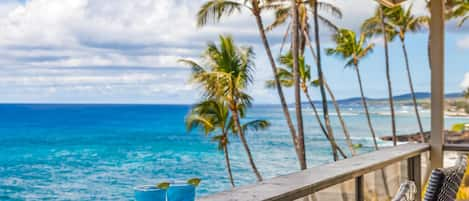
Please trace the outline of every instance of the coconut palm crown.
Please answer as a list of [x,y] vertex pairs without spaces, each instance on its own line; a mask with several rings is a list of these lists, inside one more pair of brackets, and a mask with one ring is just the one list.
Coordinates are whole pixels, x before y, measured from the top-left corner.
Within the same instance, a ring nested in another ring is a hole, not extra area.
[[413,5],[410,5],[408,8],[404,9],[404,8],[400,6],[393,9],[389,9],[386,15],[388,16],[389,21],[389,25],[393,27],[395,31],[398,35],[401,40],[405,40],[405,34],[411,32],[417,32],[421,30],[427,21],[427,17],[423,16],[415,16],[412,12]]
[[[267,3],[269,7],[275,9],[275,19],[266,29],[270,31],[274,29],[283,25],[287,25],[285,33],[282,40],[282,44],[280,50],[281,55],[285,43],[291,30],[291,3],[287,0],[268,0]],[[300,49],[301,53],[304,53],[304,50],[310,37],[310,15],[314,14],[315,0],[297,0],[299,29],[300,29]],[[317,16],[321,23],[330,29],[335,31],[338,29],[336,25],[333,21],[333,19],[341,19],[343,15],[341,10],[335,5],[331,3],[327,2],[317,2],[319,9],[323,12]],[[316,53],[312,56],[316,59]]]
[[346,29],[341,29],[334,35],[333,39],[336,44],[336,48],[330,48],[326,49],[327,55],[335,55],[340,57],[346,61],[345,67],[354,67],[357,77],[358,82],[359,84],[362,102],[370,131],[373,139],[374,148],[377,150],[379,148],[377,142],[376,138],[376,134],[372,125],[371,119],[368,108],[366,98],[364,92],[363,85],[360,73],[359,62],[362,58],[366,57],[373,50],[374,44],[368,44],[366,40],[367,36],[363,33],[357,38],[356,34],[354,31]]
[[410,64],[405,41],[407,33],[412,32],[416,32],[420,30],[426,22],[427,18],[423,16],[416,16],[412,14],[412,4],[408,8],[398,7],[394,9],[390,10],[392,12],[387,13],[390,25],[394,27],[395,31],[398,35],[400,40],[405,63],[406,67],[407,77],[412,98],[414,109],[417,119],[418,126],[419,128],[421,141],[424,142],[425,140],[423,127],[419,112],[418,106],[413,83],[412,78],[412,74],[410,68]]
[[353,67],[354,65],[358,65],[361,59],[369,55],[373,51],[374,45],[373,43],[367,43],[367,38],[365,34],[361,33],[358,39],[355,32],[351,30],[347,29],[340,29],[333,35],[333,39],[336,44],[336,48],[327,48],[325,52],[329,55],[334,55],[340,57],[346,61],[345,67]]
[[[283,64],[285,66],[283,67],[278,68],[278,72],[277,75],[280,79],[282,86],[287,87],[292,87],[294,82],[293,77],[293,62],[294,62],[290,51],[287,53],[279,57],[279,63]],[[305,63],[304,58],[305,57],[301,56],[299,58],[299,65],[300,79],[302,84],[302,88],[306,88],[311,79],[311,66]],[[266,84],[268,88],[274,88],[275,86],[275,81],[273,80],[267,80]]]
[[[221,97],[226,98],[228,102],[237,103],[244,107],[245,106],[250,106],[252,98],[243,91],[253,82],[254,53],[251,47],[237,47],[234,42],[231,36],[219,36],[220,45],[218,46],[214,43],[209,43],[201,59],[205,63],[199,64],[191,60],[180,60],[180,61],[189,65],[192,67],[192,82],[199,84],[199,86],[203,88],[204,96],[211,98],[217,98]],[[230,105],[231,108],[236,105]]]
[[212,42],[209,43],[201,59],[204,63],[200,64],[191,60],[180,60],[180,62],[187,64],[192,67],[191,81],[199,86],[207,99],[214,99],[224,101],[231,112],[234,125],[245,150],[252,169],[255,174],[258,181],[263,181],[262,177],[255,163],[250,149],[245,136],[245,131],[242,127],[240,118],[244,117],[244,112],[251,104],[251,97],[245,91],[253,81],[254,55],[252,48],[248,47],[240,47],[236,46],[231,36],[219,36],[219,45]]
[[[228,149],[228,145],[229,141],[228,134],[232,128],[232,122],[229,116],[229,111],[225,104],[221,101],[211,100],[206,100],[193,106],[190,112],[186,117],[186,126],[188,131],[198,128],[202,128],[206,136],[213,134],[212,140],[218,142],[218,149],[224,152],[227,171],[232,188],[235,187],[230,161]],[[215,134],[215,132],[219,132]]]
[[[389,16],[396,11],[399,7],[391,7],[393,8],[386,7],[381,5],[377,7],[373,16],[369,18],[364,21],[361,27],[361,31],[367,35],[365,36],[371,37],[383,34],[383,30],[382,25],[383,27],[383,21],[381,18],[383,17],[387,20],[384,20],[384,25],[386,32],[386,37],[387,41],[393,41],[394,39],[397,35],[397,33],[393,26],[389,23]],[[382,14],[380,13],[383,12]]]
[[[225,102],[218,100],[208,99],[194,105],[186,117],[186,125],[188,132],[197,128],[201,128],[204,132],[206,136],[213,135],[212,140],[218,143],[218,149],[224,153],[226,166],[230,182],[233,188],[235,184],[233,177],[228,149],[229,139],[229,134],[235,135],[237,132],[235,125],[234,127],[233,119]],[[265,120],[253,120],[242,125],[243,131],[254,130],[263,130],[269,127],[270,123]]]

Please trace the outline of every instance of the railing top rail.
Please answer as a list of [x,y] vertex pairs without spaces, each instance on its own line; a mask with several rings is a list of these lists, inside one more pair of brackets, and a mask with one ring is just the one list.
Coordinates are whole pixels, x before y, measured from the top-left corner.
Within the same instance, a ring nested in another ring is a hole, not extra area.
[[405,144],[396,147],[380,149],[379,151],[364,154],[348,159],[343,160],[329,164],[311,168],[304,171],[298,172],[283,176],[276,177],[257,184],[249,185],[237,188],[231,191],[227,191],[198,199],[199,201],[275,201],[294,200],[308,195],[323,189],[343,182],[354,178],[361,175],[381,169],[391,164],[419,155],[423,152],[428,151],[430,147],[428,144]]
[[469,144],[444,144],[443,147],[444,151],[456,151],[465,152],[469,152]]

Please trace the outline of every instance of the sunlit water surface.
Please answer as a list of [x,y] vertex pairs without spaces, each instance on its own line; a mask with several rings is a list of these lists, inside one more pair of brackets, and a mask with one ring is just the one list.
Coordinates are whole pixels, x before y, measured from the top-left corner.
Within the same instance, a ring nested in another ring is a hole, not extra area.
[[[190,106],[152,105],[11,105],[0,105],[0,200],[79,200],[83,201],[106,200],[133,200],[133,186],[148,184],[155,184],[159,181],[168,180],[183,180],[194,177],[199,177],[203,180],[197,192],[200,196],[225,190],[230,187],[225,169],[223,153],[217,150],[217,145],[200,132],[186,132],[183,120]],[[292,142],[283,118],[281,109],[277,106],[257,106],[251,109],[246,120],[259,119],[268,119],[272,126],[266,131],[248,133],[247,137],[257,165],[265,178],[291,173],[298,170],[298,164],[292,146]],[[304,110],[308,164],[312,166],[331,162],[330,147],[309,110]],[[362,153],[371,150],[371,140],[365,118],[361,109],[355,106],[342,106],[343,113],[354,142],[363,144]],[[256,181],[246,161],[246,155],[239,142],[234,136],[229,147],[236,184],[241,185]],[[418,128],[412,107],[397,107],[397,127],[399,133],[416,132]],[[390,119],[387,107],[372,107],[372,117],[375,128],[380,136],[390,134]],[[340,125],[335,114],[331,113],[336,138],[346,151]],[[468,122],[468,118],[447,118],[446,123],[448,127],[457,122]],[[428,130],[430,121],[428,110],[422,112],[424,126]],[[380,141],[382,147],[390,144]]]

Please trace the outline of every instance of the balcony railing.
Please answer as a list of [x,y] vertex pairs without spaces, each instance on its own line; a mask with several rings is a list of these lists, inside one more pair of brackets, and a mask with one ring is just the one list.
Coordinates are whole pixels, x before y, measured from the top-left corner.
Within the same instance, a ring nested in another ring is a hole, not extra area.
[[[303,171],[273,178],[257,184],[240,187],[233,190],[220,193],[198,199],[200,201],[283,201],[296,200],[313,194],[329,187],[354,179],[355,181],[355,200],[364,200],[365,195],[364,188],[364,175],[370,173],[380,170],[386,167],[402,161],[407,161],[407,180],[416,181],[417,192],[421,192],[421,166],[422,164],[421,155],[430,150],[430,145],[426,144],[406,144],[395,147],[386,148],[329,164],[311,168]],[[417,193],[417,201],[420,197],[420,193]]]

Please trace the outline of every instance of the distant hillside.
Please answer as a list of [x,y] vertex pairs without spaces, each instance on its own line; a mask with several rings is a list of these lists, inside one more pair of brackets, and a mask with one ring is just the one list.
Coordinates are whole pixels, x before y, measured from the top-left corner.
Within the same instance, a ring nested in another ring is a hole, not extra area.
[[[361,104],[361,98],[359,97],[354,97],[350,98],[337,100],[339,104]],[[394,96],[394,100],[397,101],[410,101],[412,97],[410,93],[406,93],[408,94],[405,94]],[[431,98],[431,93],[427,92],[417,92],[416,95],[417,99],[421,100],[423,99],[427,99]],[[386,98],[365,98],[372,103],[377,103],[389,100]],[[447,98],[461,98],[463,94],[459,93],[449,93],[444,96]],[[319,104],[322,102],[320,101],[315,101],[315,103]]]
[[[431,98],[431,93],[427,92],[417,92],[416,95],[417,99],[427,99]],[[397,96],[394,97],[394,100],[410,100],[412,97],[410,93],[409,94],[405,94]],[[447,98],[458,98],[462,97],[462,94],[460,93],[449,93],[444,96]]]

